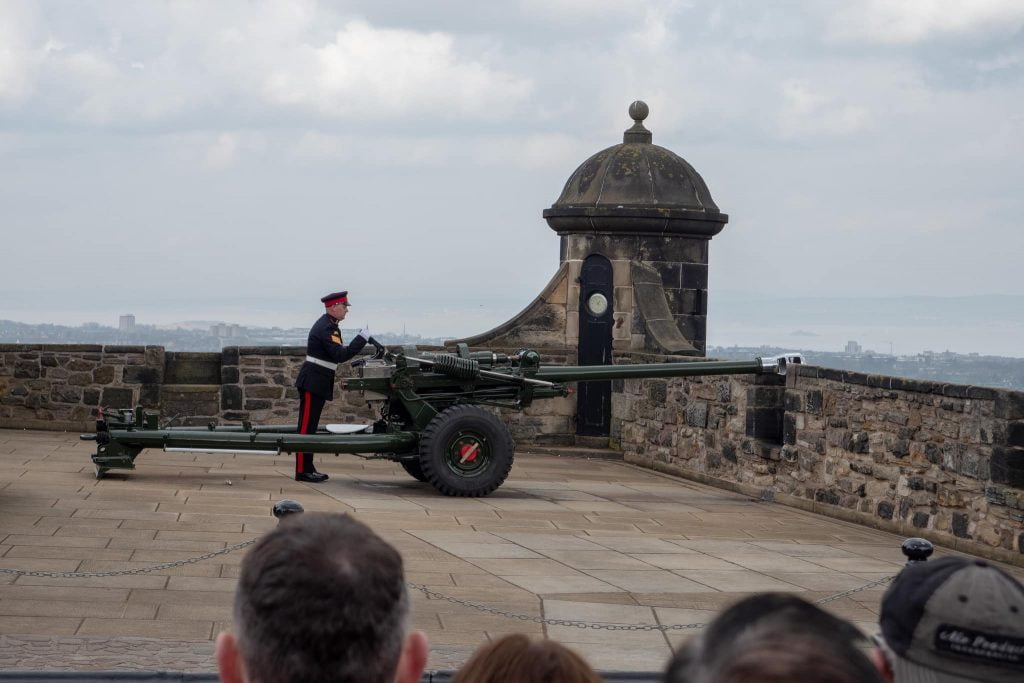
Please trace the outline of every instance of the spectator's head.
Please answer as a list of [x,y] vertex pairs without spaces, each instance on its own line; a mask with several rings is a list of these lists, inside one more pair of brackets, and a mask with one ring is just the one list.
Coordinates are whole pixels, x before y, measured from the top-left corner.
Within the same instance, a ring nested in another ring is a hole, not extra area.
[[402,560],[397,551],[362,523],[347,515],[307,513],[289,517],[258,541],[243,560],[234,606],[234,634],[221,633],[217,641],[217,659],[222,680],[229,682],[312,683],[322,681],[371,683],[418,682],[426,663],[427,647],[423,633],[408,631],[409,600],[405,585]]
[[879,646],[882,668],[898,683],[952,683],[982,681],[997,683],[1024,680],[1024,585],[1005,572],[982,560],[953,557],[909,565],[897,576],[885,593],[881,606]]
[[584,659],[571,650],[555,641],[545,639],[533,640],[522,634],[510,634],[480,647],[454,677],[453,683],[601,683],[601,679]]
[[748,597],[719,614],[700,635],[680,648],[670,662],[666,674],[666,683],[738,683],[754,681],[769,683],[881,683],[881,677],[869,657],[857,646],[868,643],[854,626],[793,595],[767,593]]

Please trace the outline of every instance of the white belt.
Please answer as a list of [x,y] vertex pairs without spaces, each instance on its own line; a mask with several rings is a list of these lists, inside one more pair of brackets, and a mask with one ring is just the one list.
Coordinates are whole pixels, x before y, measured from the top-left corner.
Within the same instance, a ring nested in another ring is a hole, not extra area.
[[305,359],[306,361],[334,371],[336,371],[338,364],[327,361],[308,355],[307,355]]

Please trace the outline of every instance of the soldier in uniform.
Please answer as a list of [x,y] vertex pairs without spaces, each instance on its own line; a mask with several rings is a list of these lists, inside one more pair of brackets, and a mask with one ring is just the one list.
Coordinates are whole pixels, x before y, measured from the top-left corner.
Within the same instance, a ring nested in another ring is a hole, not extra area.
[[[334,397],[335,373],[338,365],[353,358],[366,344],[370,336],[369,330],[362,329],[351,343],[344,345],[338,324],[345,318],[349,307],[348,291],[330,293],[320,299],[326,308],[325,314],[316,321],[310,330],[307,343],[307,354],[296,381],[299,397],[298,434],[316,434],[324,403]],[[318,483],[328,479],[328,474],[317,472],[314,466],[312,453],[296,453],[295,480]]]

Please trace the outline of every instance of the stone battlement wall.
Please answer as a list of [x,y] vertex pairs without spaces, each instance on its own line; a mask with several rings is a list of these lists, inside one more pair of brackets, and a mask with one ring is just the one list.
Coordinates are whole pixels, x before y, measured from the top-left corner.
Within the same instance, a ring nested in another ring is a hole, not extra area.
[[[302,347],[227,347],[220,353],[168,352],[158,346],[0,344],[0,428],[92,431],[98,408],[130,408],[139,405],[161,412],[161,424],[204,425],[210,422],[238,423],[246,419],[259,424],[286,424],[297,419],[297,391],[293,384],[306,354]],[[502,411],[517,441],[569,445],[573,440],[574,398],[562,398],[536,404],[521,413]],[[320,422],[369,422],[379,416],[360,394],[339,390],[325,408]],[[352,376],[352,368],[347,363],[339,368],[339,379]],[[554,363],[566,363],[566,356],[546,354],[545,358]]]
[[910,536],[924,536],[948,546],[1024,565],[1024,393],[880,376],[804,366],[784,378],[734,376],[622,382],[613,396],[613,435],[628,462],[735,490],[768,501],[775,501]]
[[155,409],[161,406],[161,391],[165,367],[165,351],[161,346],[1,344],[0,349],[0,427],[9,428],[80,430],[92,429],[98,406],[125,407],[140,405]]
[[[140,405],[160,412],[162,419],[178,425],[205,424],[211,421],[238,422],[246,420],[264,424],[287,423],[296,419],[298,395],[293,383],[305,356],[304,349],[296,347],[226,347],[222,353],[169,352],[155,346],[0,344],[0,428],[19,428],[88,431],[93,429],[98,408],[128,408]],[[326,405],[321,422],[367,420],[372,415],[362,398],[337,391],[336,400]],[[349,376],[352,370],[346,364],[340,369],[339,377]]]

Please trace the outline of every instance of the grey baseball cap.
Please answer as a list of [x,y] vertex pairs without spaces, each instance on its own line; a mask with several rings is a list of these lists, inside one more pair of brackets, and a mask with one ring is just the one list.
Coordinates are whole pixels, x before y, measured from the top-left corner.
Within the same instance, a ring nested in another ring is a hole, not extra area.
[[889,655],[896,683],[953,683],[983,681],[998,683],[1024,682],[1024,585],[1006,572],[983,560],[952,557],[939,559],[907,566],[893,581],[882,599],[880,623],[880,643]]

